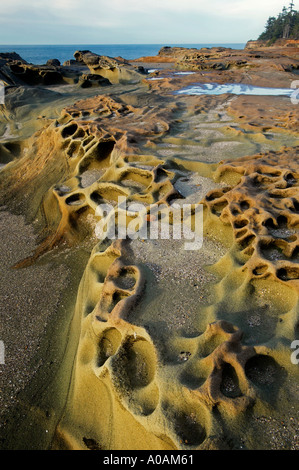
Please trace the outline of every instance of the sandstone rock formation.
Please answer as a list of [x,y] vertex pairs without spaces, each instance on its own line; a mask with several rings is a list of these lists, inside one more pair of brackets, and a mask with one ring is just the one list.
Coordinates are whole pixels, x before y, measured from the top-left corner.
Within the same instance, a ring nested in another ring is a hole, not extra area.
[[297,70],[299,66],[299,56],[297,48],[293,49],[289,48],[286,54],[278,47],[255,52],[255,48],[248,48],[244,50],[235,50],[227,48],[215,48],[217,47],[199,49],[173,48],[164,48],[159,51],[159,56],[173,57],[178,68],[187,68],[191,70],[214,70],[243,69],[251,70],[258,69],[262,63],[269,68],[275,68],[280,67],[287,71]]
[[[41,334],[41,346],[32,356],[35,372],[31,383],[21,391],[0,432],[2,446],[72,450],[150,449],[191,451],[210,449],[299,448],[295,432],[298,414],[298,367],[290,362],[291,342],[298,339],[299,271],[298,267],[299,223],[298,109],[287,97],[187,96],[172,93],[196,80],[206,82],[216,78],[219,82],[245,80],[270,84],[277,61],[297,63],[298,57],[250,53],[215,48],[191,52],[163,50],[162,54],[195,67],[207,67],[205,75],[175,75],[176,69],[158,72],[153,81],[120,58],[111,59],[83,51],[75,53],[76,84],[72,96],[40,86],[11,86],[0,110],[5,125],[0,145],[0,161],[7,164],[0,171],[0,203],[33,225],[37,235],[35,248],[27,247],[11,266],[15,274],[32,275],[32,269],[41,266],[69,273],[69,283],[57,303],[58,307]],[[136,227],[164,219],[166,211],[178,206],[181,212],[184,203],[190,205],[190,223],[194,228],[197,205],[203,206],[203,245],[190,253],[181,241],[155,238],[135,240],[120,236],[122,230],[134,221]],[[35,67],[14,58],[4,60],[12,81],[35,72],[35,80],[46,80],[41,71],[57,70],[65,81],[68,68],[51,65]],[[35,317],[27,318],[26,302],[18,310],[31,330],[40,325],[40,304],[36,304]],[[118,197],[146,208],[141,215],[118,206]],[[110,224],[113,215],[119,223],[113,238],[98,230]],[[294,79],[294,73],[276,69],[276,81]],[[110,219],[99,208],[110,205]],[[215,70],[214,63],[225,63],[225,70]],[[16,358],[7,356],[14,369],[18,366]],[[158,212],[156,218],[148,211],[152,204]],[[5,304],[5,282],[3,278],[3,309]],[[104,85],[99,92],[93,84]]]
[[79,61],[69,61],[62,66],[57,59],[52,59],[48,60],[46,65],[39,65],[29,64],[14,53],[9,54],[3,54],[0,58],[0,77],[6,85],[21,85],[36,86],[41,85],[43,86],[52,85],[75,84],[79,82],[81,86],[104,85],[111,83],[106,79],[98,75],[95,80],[93,74],[88,74],[89,69],[85,64]]
[[141,75],[145,73],[142,68],[131,65],[126,60],[119,58],[118,59],[105,56],[100,56],[89,51],[76,51],[74,54],[76,61],[87,66],[92,74],[96,74],[108,79],[112,83],[140,81],[143,77]]
[[61,65],[60,61],[57,59],[49,59],[46,64],[46,65],[53,66],[51,65],[58,67]]
[[246,49],[253,49],[266,48],[264,47],[271,48],[285,47],[290,48],[299,47],[299,40],[289,39],[279,39],[274,42],[271,42],[263,40],[251,40],[246,43],[245,48]]

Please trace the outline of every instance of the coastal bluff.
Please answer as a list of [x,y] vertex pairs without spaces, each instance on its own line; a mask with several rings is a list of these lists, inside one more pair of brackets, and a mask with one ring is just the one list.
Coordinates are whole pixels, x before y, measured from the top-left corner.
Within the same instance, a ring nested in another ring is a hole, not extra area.
[[246,43],[245,48],[245,49],[249,49],[270,48],[299,48],[299,40],[291,39],[286,39],[280,38],[282,39],[277,39],[276,41],[262,40],[250,40]]

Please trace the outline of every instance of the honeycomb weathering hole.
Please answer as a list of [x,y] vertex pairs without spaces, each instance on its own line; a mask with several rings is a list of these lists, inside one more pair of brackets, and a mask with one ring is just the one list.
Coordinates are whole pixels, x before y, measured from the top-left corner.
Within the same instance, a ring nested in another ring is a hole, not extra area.
[[284,281],[287,281],[299,279],[299,268],[293,267],[284,267],[286,268],[281,268],[277,270],[276,274],[278,278]]
[[71,205],[81,205],[85,199],[85,196],[82,194],[77,193],[72,195],[66,198],[66,204]]
[[132,271],[128,269],[122,269],[119,275],[115,280],[115,282],[120,289],[129,290],[133,289],[136,283],[136,280],[134,276],[135,275],[134,271]]
[[235,370],[230,364],[226,363],[225,364],[222,371],[222,379],[220,387],[220,390],[223,395],[229,398],[234,398],[242,396],[242,393],[239,386],[239,382],[238,377]]
[[63,128],[61,134],[63,138],[72,137],[70,136],[74,135],[78,128],[78,125],[75,123],[73,123]]
[[199,420],[196,411],[191,408],[188,410],[176,409],[168,403],[164,403],[162,406],[164,413],[168,418],[171,423],[172,421],[173,429],[181,445],[190,446],[198,446],[203,443],[207,436],[207,433],[205,428]]
[[274,385],[280,383],[283,377],[283,370],[279,365],[271,356],[261,355],[256,355],[247,361],[245,368],[245,373],[248,379],[255,385],[259,387],[269,387]]
[[111,153],[115,145],[115,141],[113,140],[106,140],[108,141],[103,141],[98,143],[96,147],[96,155],[95,155],[98,160],[103,160],[107,158]]
[[97,363],[98,367],[103,366],[107,359],[115,354],[120,345],[122,338],[121,333],[115,328],[111,328],[104,333],[100,341],[99,346],[99,350]]
[[113,365],[115,378],[121,385],[123,387],[133,390],[139,389],[148,386],[154,379],[156,371],[156,362],[157,362],[155,350],[152,344],[143,339],[135,339],[129,338],[115,359]]

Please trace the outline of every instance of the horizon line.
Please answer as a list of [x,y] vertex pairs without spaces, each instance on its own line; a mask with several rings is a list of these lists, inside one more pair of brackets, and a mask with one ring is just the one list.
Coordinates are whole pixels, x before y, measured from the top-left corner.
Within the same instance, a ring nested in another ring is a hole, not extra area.
[[179,44],[186,44],[184,45],[193,44],[243,44],[249,41],[233,42],[234,41],[228,42],[224,42],[216,41],[214,42],[184,42],[168,43],[164,42],[158,43],[78,43],[66,44],[60,43],[55,44],[37,43],[14,44],[10,43],[0,43],[0,46],[63,46],[84,45],[101,46],[110,45],[121,46],[130,45],[157,45],[168,44],[172,45]]

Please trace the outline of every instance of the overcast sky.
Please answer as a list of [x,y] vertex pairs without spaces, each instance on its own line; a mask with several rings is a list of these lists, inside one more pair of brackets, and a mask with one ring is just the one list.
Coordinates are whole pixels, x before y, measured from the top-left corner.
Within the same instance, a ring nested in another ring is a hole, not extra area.
[[[0,15],[0,44],[130,44],[219,43],[243,43],[250,39],[256,39],[263,30],[267,19],[280,13],[283,7],[289,5],[289,0],[132,0],[10,0],[2,1]],[[298,8],[296,0],[294,8]]]

